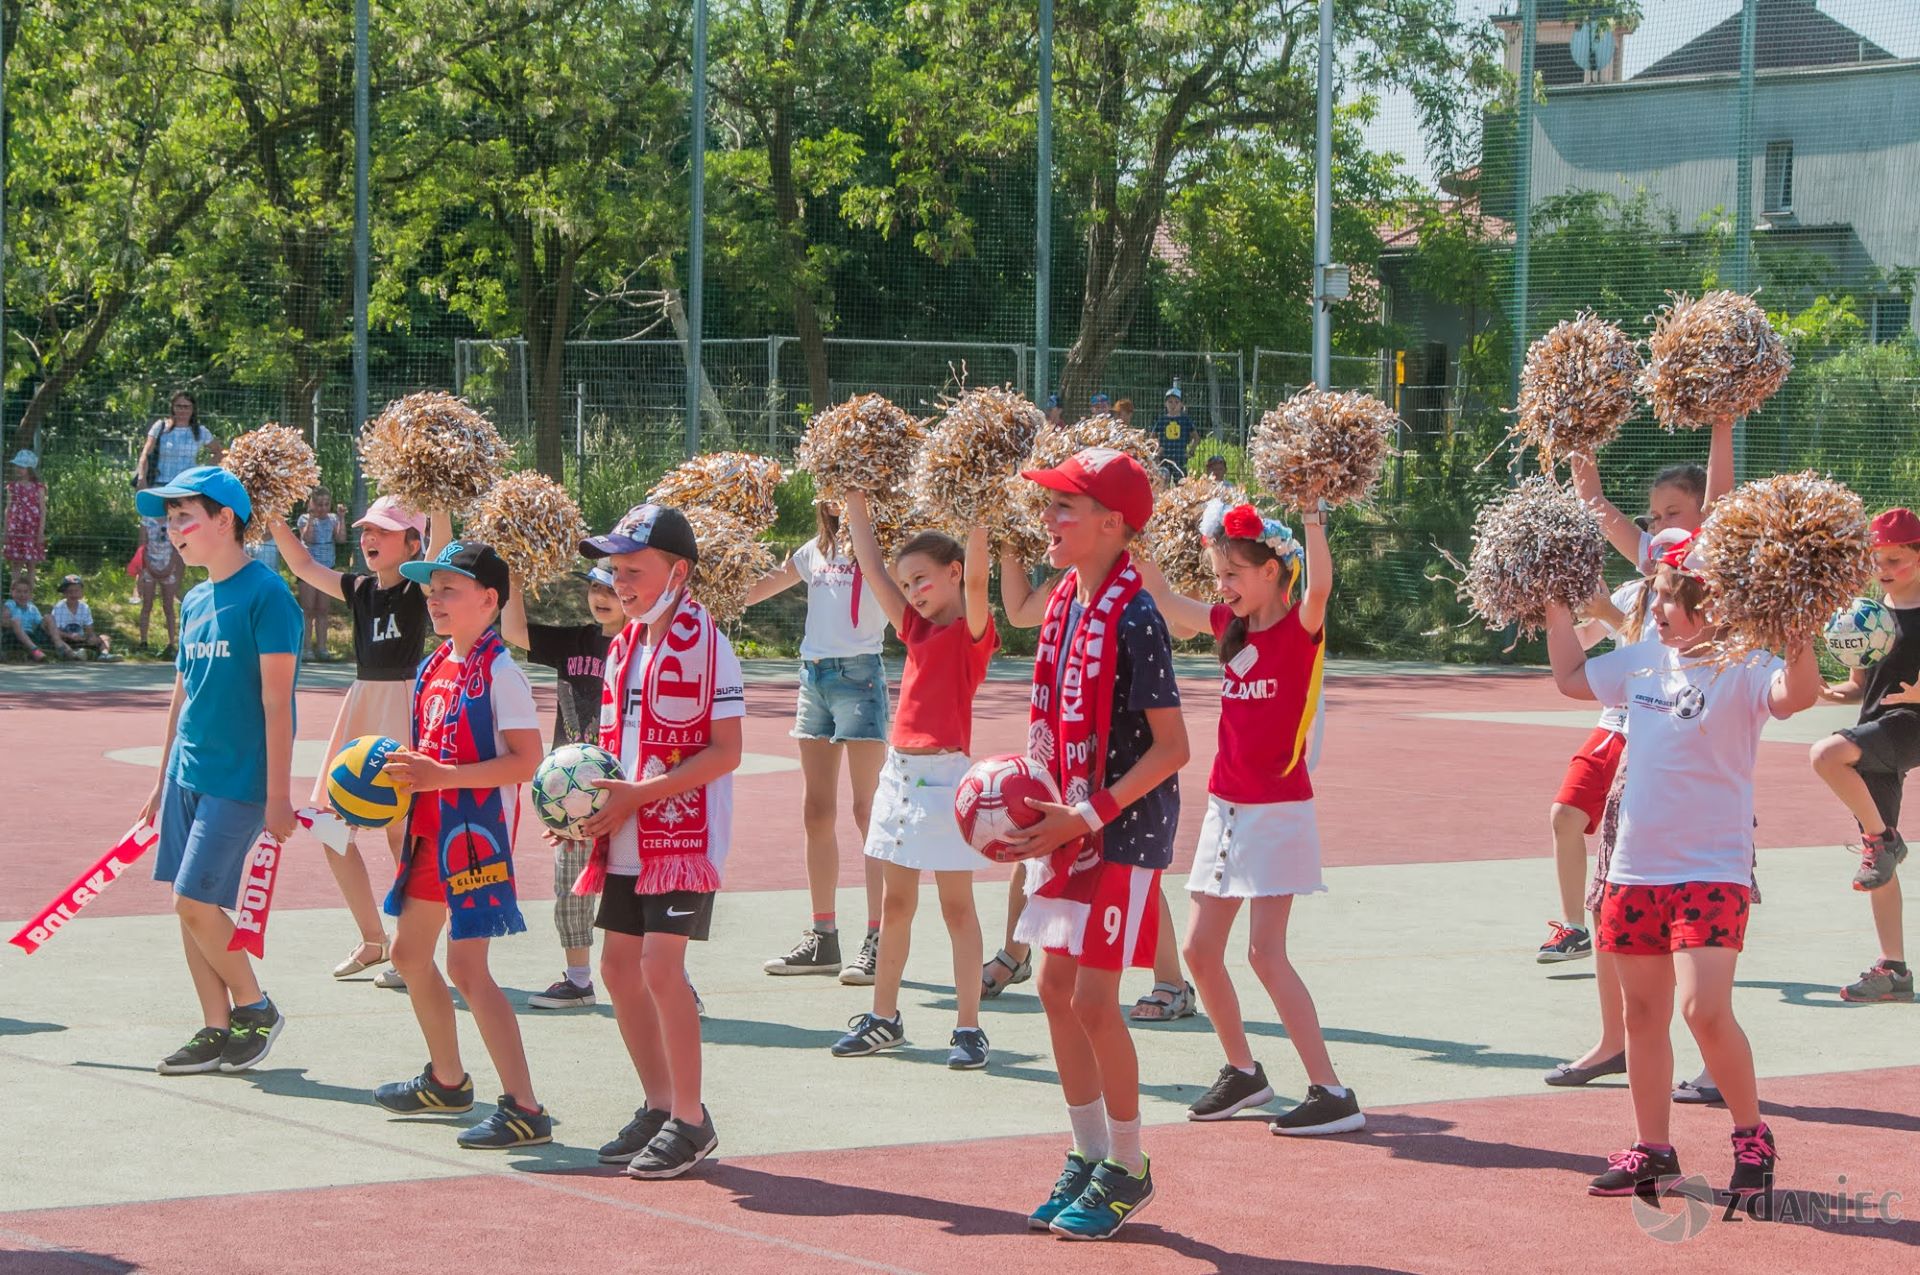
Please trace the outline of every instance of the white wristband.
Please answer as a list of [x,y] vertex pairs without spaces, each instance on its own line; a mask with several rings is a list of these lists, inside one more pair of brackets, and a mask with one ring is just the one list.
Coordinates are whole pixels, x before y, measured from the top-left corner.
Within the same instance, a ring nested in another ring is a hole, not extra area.
[[1096,812],[1091,802],[1080,802],[1074,808],[1074,812],[1086,822],[1091,832],[1100,832],[1104,826],[1104,822]]

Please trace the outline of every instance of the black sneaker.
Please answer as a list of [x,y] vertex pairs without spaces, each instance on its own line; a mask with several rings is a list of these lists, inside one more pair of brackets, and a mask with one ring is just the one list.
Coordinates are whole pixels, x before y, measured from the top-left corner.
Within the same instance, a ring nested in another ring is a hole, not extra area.
[[480,1123],[462,1131],[455,1139],[461,1147],[469,1149],[506,1149],[543,1144],[551,1141],[552,1119],[544,1109],[536,1112],[519,1107],[507,1094],[497,1097],[495,1110]]
[[787,955],[764,962],[763,969],[771,975],[835,974],[842,968],[837,933],[826,933],[809,927],[800,941]]
[[203,1027],[183,1046],[166,1057],[156,1065],[156,1071],[163,1075],[178,1075],[210,1072],[218,1069],[229,1035],[228,1029]]
[[701,1123],[696,1126],[670,1117],[648,1145],[632,1159],[625,1172],[629,1177],[646,1180],[673,1178],[682,1175],[710,1155],[718,1147],[718,1137],[709,1113],[703,1105]]
[[849,1029],[830,1049],[835,1057],[851,1057],[868,1055],[904,1044],[905,1040],[902,1015],[896,1014],[890,1021],[869,1012],[853,1016],[849,1021]]
[[1261,1106],[1271,1101],[1275,1096],[1260,1064],[1256,1062],[1253,1073],[1249,1075],[1229,1064],[1222,1067],[1214,1084],[1189,1107],[1188,1119],[1194,1121],[1211,1121],[1225,1119],[1245,1109]]
[[871,986],[876,980],[878,931],[868,930],[856,959],[840,970],[839,980],[843,985],[858,986]]
[[1655,1192],[1666,1182],[1678,1179],[1681,1175],[1676,1153],[1672,1150],[1656,1151],[1637,1143],[1625,1151],[1615,1153],[1609,1157],[1609,1169],[1590,1182],[1589,1193],[1595,1196],[1622,1196]]
[[1349,1089],[1344,1097],[1337,1097],[1321,1085],[1309,1085],[1306,1099],[1296,1107],[1274,1120],[1270,1127],[1273,1134],[1285,1136],[1305,1136],[1339,1134],[1363,1129],[1366,1121],[1353,1090]]
[[564,976],[542,992],[530,995],[527,1002],[530,1007],[546,1009],[564,1009],[589,1008],[596,1005],[595,989],[591,983],[581,987]]
[[1771,1191],[1777,1153],[1774,1138],[1769,1128],[1762,1122],[1750,1135],[1735,1131],[1732,1138],[1735,1155],[1735,1164],[1729,1188],[1730,1193],[1737,1197]]
[[229,1034],[218,1065],[222,1073],[236,1073],[248,1070],[264,1060],[286,1020],[269,1000],[264,1009],[236,1008],[231,1011]]
[[949,1069],[980,1069],[986,1066],[989,1058],[987,1037],[981,1028],[957,1028],[950,1038],[950,1051],[947,1062]]
[[647,1147],[669,1118],[668,1111],[643,1107],[636,1109],[633,1120],[621,1129],[615,1139],[599,1148],[598,1157],[602,1164],[626,1164]]
[[1863,835],[1861,848],[1862,862],[1852,881],[1854,890],[1868,892],[1882,888],[1891,881],[1897,868],[1907,856],[1908,848],[1897,829],[1887,828],[1881,835]]
[[1063,1168],[1048,1199],[1029,1216],[1028,1225],[1030,1230],[1045,1232],[1049,1230],[1054,1219],[1078,1200],[1092,1180],[1095,1165],[1069,1150]]
[[1540,946],[1535,959],[1540,964],[1556,963],[1590,957],[1593,949],[1589,931],[1581,927],[1568,925],[1551,920],[1549,941]]
[[470,1076],[463,1076],[458,1086],[450,1087],[442,1084],[434,1077],[431,1061],[419,1075],[405,1081],[382,1085],[375,1090],[373,1096],[376,1103],[391,1111],[401,1114],[460,1114],[471,1110],[474,1104],[474,1091]]

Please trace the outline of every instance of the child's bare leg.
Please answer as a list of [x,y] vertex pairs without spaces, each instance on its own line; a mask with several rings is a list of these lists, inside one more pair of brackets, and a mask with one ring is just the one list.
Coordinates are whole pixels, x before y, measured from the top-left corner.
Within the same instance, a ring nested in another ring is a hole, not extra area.
[[1749,1040],[1735,1018],[1731,1002],[1738,951],[1720,947],[1685,948],[1672,954],[1681,1012],[1698,1046],[1707,1071],[1712,1075],[1737,1128],[1750,1128],[1760,1123],[1755,1072]]
[[204,1026],[224,1030],[230,1026],[231,1001],[226,984],[202,954],[184,917],[180,921],[186,961],[202,1013]]
[[1873,891],[1868,894],[1881,955],[1884,959],[1904,962],[1903,898],[1897,872],[1885,888]]
[[1181,966],[1179,945],[1173,924],[1170,905],[1166,891],[1163,885],[1157,891],[1159,916],[1154,965],[1154,980],[1180,987],[1186,982]]
[[1638,1141],[1656,1144],[1669,1144],[1673,1055],[1670,1032],[1674,1001],[1674,962],[1667,955],[1627,956],[1616,954],[1614,961],[1623,989],[1629,1084]]
[[[970,1029],[979,1027],[981,984],[974,974],[981,966],[983,958],[983,939],[974,897],[972,872],[951,871],[934,873],[944,921],[951,940],[957,1010],[957,1027]],[[883,943],[881,951],[883,961],[887,947]]]
[[[851,814],[863,847],[869,831],[872,807],[880,776],[885,765],[887,745],[879,741],[853,741],[846,744],[847,761],[851,794]],[[880,861],[862,855],[867,908],[866,920],[869,924],[882,916],[884,880]]]
[[657,1021],[671,1081],[671,1116],[695,1127],[703,1122],[701,1028],[693,991],[685,976],[686,936],[649,933],[643,941],[642,969]]
[[798,740],[803,780],[803,822],[806,847],[805,858],[812,912],[815,917],[835,915],[839,865],[835,827],[842,746],[818,739]]
[[1030,946],[1015,940],[1016,927],[1027,903],[1026,883],[1026,866],[1024,862],[1015,863],[1009,882],[1004,948],[1017,961],[1025,959],[1031,954]]
[[1561,906],[1560,919],[1569,927],[1581,924],[1585,916],[1584,897],[1587,880],[1587,850],[1586,831],[1589,821],[1588,816],[1576,807],[1556,802],[1550,807],[1550,820],[1554,845],[1556,873]]
[[1241,900],[1193,893],[1183,955],[1229,1065],[1250,1072],[1255,1063],[1246,1034],[1237,992],[1225,965],[1225,953],[1231,930],[1241,906]]
[[201,958],[225,987],[234,1006],[255,1005],[263,996],[246,952],[227,950],[234,932],[232,920],[221,907],[175,894],[174,899],[175,909],[189,940],[197,946]]
[[668,1110],[673,1102],[672,1077],[660,1029],[657,1007],[653,1004],[643,967],[644,937],[606,930],[602,935],[601,980],[613,1001],[616,1023],[642,1086],[646,1108],[661,1111]]
[[1866,835],[1877,836],[1886,831],[1870,789],[1855,767],[1862,757],[1860,747],[1844,736],[1836,734],[1829,736],[1812,746],[1810,757],[1814,770],[1848,809]]
[[386,942],[384,921],[372,888],[367,867],[361,855],[355,838],[350,835],[345,851],[338,854],[328,851],[323,855],[360,934],[362,947],[383,947]]
[[457,1087],[467,1074],[461,1060],[452,994],[433,961],[440,933],[446,921],[446,906],[421,899],[407,898],[397,924],[391,955],[392,963],[405,979],[410,1003],[428,1048],[434,1078],[444,1086]]
[[[1599,1042],[1570,1064],[1575,1067],[1590,1067],[1612,1058],[1625,1050],[1626,1034],[1621,985],[1613,953],[1602,951],[1596,942],[1594,949],[1594,969],[1600,1016],[1601,1032]],[[1596,913],[1590,920],[1592,933],[1598,935],[1598,917]]]
[[1270,994],[1279,1016],[1300,1057],[1310,1083],[1334,1087],[1340,1083],[1330,1060],[1312,996],[1287,956],[1286,937],[1293,896],[1273,896],[1253,899],[1250,908],[1249,963]]
[[1119,1005],[1120,970],[1095,970],[1078,964],[1072,998],[1072,1011],[1097,1066],[1099,1095],[1105,1100],[1109,1121],[1123,1123],[1139,1119],[1138,1062],[1131,1034]]
[[1102,1099],[1102,1078],[1093,1046],[1076,1012],[1078,963],[1074,958],[1049,952],[1043,954],[1037,979],[1039,997],[1045,1010],[1055,1065],[1066,1103],[1073,1108]]
[[873,1014],[890,1020],[897,1015],[900,986],[910,946],[912,922],[917,909],[920,880],[920,871],[868,857],[866,861],[870,868],[877,866],[883,874],[884,888],[880,914],[882,940],[878,947],[873,998]]
[[488,966],[488,939],[448,940],[448,972],[466,1002],[494,1066],[503,1090],[522,1110],[540,1111],[533,1088],[520,1030],[511,1004],[493,977]]

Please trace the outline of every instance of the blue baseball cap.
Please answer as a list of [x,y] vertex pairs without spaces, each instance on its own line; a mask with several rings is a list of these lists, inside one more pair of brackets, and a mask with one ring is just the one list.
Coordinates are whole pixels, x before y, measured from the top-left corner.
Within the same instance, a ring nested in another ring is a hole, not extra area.
[[1110,405],[1111,401],[1110,396],[1103,392],[1096,392],[1091,397],[1090,402],[1090,406],[1096,406]]
[[142,517],[159,518],[166,516],[166,501],[193,496],[201,496],[233,511],[242,523],[249,521],[252,513],[251,499],[239,479],[222,467],[202,465],[183,470],[165,485],[139,491],[136,496],[136,509]]
[[1049,409],[1057,408],[1061,406],[1060,395],[1056,393],[1048,396],[1045,406]]
[[583,573],[583,578],[591,584],[611,589],[615,586],[615,579],[612,573],[603,567],[596,566]]
[[478,542],[464,542],[456,540],[446,544],[432,562],[416,560],[401,564],[400,573],[404,578],[422,585],[430,583],[433,575],[440,572],[451,572],[474,580],[483,587],[494,589],[503,607],[511,594],[510,570],[491,546]]
[[1182,390],[1177,385],[1166,390],[1162,398],[1174,398],[1184,401]]

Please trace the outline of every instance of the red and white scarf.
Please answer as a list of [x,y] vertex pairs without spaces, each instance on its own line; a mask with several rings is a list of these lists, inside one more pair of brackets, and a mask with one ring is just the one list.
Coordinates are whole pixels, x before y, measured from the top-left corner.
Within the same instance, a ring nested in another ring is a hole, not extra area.
[[[639,703],[638,758],[625,756],[625,705],[635,657],[645,650],[646,624],[633,620],[609,644],[600,725],[600,746],[620,759],[627,774],[642,780],[663,775],[710,746],[717,654],[717,632],[711,616],[684,591],[661,643],[646,662]],[[705,785],[642,806],[635,814],[640,870],[635,885],[636,894],[660,894],[678,890],[709,892],[719,889],[719,875],[709,855],[710,829]],[[604,887],[611,839],[597,839],[589,863],[573,887],[575,894],[596,894]]]
[[[1129,554],[1122,554],[1082,615],[1065,652],[1062,641],[1077,587],[1077,571],[1066,572],[1049,597],[1036,654],[1030,709],[1029,755],[1050,769],[1068,806],[1081,804],[1104,787],[1105,750],[1111,724],[1121,619],[1127,605],[1143,586]],[[1101,860],[1103,833],[1096,832],[1057,848],[1047,859],[1028,861],[1027,888],[1041,947],[1069,948],[1084,929]]]

